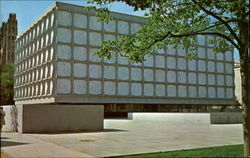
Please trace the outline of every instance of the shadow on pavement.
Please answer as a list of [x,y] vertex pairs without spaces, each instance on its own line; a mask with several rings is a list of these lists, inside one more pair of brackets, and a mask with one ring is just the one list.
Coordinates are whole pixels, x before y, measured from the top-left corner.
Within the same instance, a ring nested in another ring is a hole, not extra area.
[[1,147],[4,147],[13,146],[21,145],[30,144],[28,143],[14,142],[9,141],[1,141]]
[[86,131],[72,132],[68,131],[62,132],[42,132],[42,133],[40,132],[28,133],[28,132],[24,134],[46,134],[44,135],[49,134],[51,135],[56,134],[73,134],[88,133],[95,133],[110,132],[125,132],[129,130],[115,129],[104,129],[102,130],[90,131]]
[[7,137],[2,137],[0,138],[1,140],[6,139],[11,139]]

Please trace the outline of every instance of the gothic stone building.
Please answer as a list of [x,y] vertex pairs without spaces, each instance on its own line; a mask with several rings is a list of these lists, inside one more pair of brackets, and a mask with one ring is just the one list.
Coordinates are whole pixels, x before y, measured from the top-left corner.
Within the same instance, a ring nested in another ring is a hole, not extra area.
[[[9,17],[7,22],[2,22],[2,24],[0,30],[0,70],[1,74],[3,73],[4,69],[5,68],[3,68],[6,63],[13,63],[14,61],[15,42],[17,35],[17,25],[16,14],[11,13],[10,15],[9,13]],[[10,100],[3,96],[2,80],[0,77],[1,81],[0,93],[1,95],[1,105],[8,104],[13,104],[13,99],[10,99]]]

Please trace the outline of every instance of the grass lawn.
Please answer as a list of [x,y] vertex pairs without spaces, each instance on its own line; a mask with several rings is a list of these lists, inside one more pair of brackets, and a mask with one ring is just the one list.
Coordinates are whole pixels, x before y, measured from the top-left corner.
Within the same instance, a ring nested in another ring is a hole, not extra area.
[[185,150],[175,151],[167,152],[163,152],[151,154],[144,154],[140,155],[128,156],[120,157],[123,158],[157,158],[176,157],[243,157],[243,145],[228,145],[226,146],[214,147],[197,149]]

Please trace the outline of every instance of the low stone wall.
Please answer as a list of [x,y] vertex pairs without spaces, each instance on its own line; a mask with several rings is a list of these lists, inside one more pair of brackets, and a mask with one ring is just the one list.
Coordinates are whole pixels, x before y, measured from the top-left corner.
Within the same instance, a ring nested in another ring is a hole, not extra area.
[[163,120],[169,122],[174,122],[178,123],[182,122],[194,124],[192,123],[198,123],[209,124],[210,122],[209,113],[130,113],[130,118],[137,121],[146,121],[148,120],[161,121]]
[[242,113],[240,112],[223,112],[219,113],[210,113],[210,123],[213,124],[233,124],[242,123]]
[[31,133],[48,133],[67,132],[90,131],[103,130],[104,110],[103,105],[13,105],[11,106],[4,106],[3,109],[5,113],[5,124],[3,127],[3,131],[8,132]]

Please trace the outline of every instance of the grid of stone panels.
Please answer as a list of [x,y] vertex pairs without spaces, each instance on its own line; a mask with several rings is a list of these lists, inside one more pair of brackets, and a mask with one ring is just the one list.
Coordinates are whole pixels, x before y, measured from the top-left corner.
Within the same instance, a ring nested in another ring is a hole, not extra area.
[[14,86],[14,96],[15,100],[26,99],[30,99],[42,97],[48,97],[52,95],[53,91],[53,83],[52,79],[54,71],[54,67],[53,63],[54,59],[55,49],[53,45],[55,42],[55,11],[51,11],[40,19],[30,29],[25,32],[18,38],[16,42],[15,61]]
[[211,37],[197,36],[198,43],[197,51],[199,58],[188,62],[185,58],[185,51],[180,47],[176,49],[170,48],[167,50],[159,50],[155,55],[147,57],[145,62],[141,64],[135,63],[130,63],[117,52],[111,60],[104,60],[92,55],[92,52],[99,48],[101,41],[106,40],[116,40],[120,34],[126,34],[133,35],[142,24],[133,20],[125,20],[131,18],[124,15],[108,24],[100,23],[96,23],[97,18],[94,13],[82,11],[75,12],[71,5],[71,9],[61,10],[58,11],[54,9],[41,18],[28,30],[18,38],[16,44],[17,46],[15,60],[15,100],[23,100],[52,96],[70,96],[75,97],[90,96],[103,97],[103,96],[123,98],[130,97],[138,98],[142,97],[151,98],[170,98],[219,99],[234,99],[233,91],[234,87],[233,78],[233,56],[231,51],[225,54],[216,54],[211,53],[213,45],[208,45],[207,42]]
[[118,38],[118,35],[124,34],[128,34],[132,35],[138,29],[141,24],[122,19],[116,19],[108,24],[96,23],[97,18],[95,15],[58,10],[58,36],[57,59],[57,95],[75,95],[98,96],[111,96],[134,97],[140,97],[147,96],[147,98],[169,98],[174,97],[183,98],[187,97],[198,98],[219,98],[223,99],[228,98],[232,99],[234,97],[233,92],[234,85],[233,80],[233,60],[232,51],[225,54],[216,54],[211,53],[213,45],[208,45],[207,42],[211,37],[197,36],[198,40],[197,51],[199,58],[188,62],[185,58],[186,51],[180,47],[176,49],[160,50],[153,56],[149,56],[145,62],[141,64],[131,64],[118,54],[120,53],[115,54],[111,61],[101,59],[92,55],[91,52],[97,49],[102,40],[114,40]]

